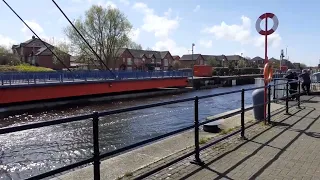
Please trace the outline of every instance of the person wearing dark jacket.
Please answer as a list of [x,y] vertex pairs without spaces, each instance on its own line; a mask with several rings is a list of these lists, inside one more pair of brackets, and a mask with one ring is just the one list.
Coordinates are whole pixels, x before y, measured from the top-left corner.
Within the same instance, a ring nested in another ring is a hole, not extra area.
[[299,75],[299,78],[301,78],[303,82],[302,83],[302,88],[304,92],[308,95],[309,95],[310,91],[311,80],[310,77],[309,72],[308,74],[307,70],[303,70],[303,73]]

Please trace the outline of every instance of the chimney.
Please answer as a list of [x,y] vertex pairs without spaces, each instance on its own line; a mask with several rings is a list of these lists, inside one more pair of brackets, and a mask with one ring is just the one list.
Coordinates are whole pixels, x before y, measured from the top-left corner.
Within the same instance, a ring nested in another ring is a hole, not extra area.
[[35,39],[35,36],[33,34],[32,39]]

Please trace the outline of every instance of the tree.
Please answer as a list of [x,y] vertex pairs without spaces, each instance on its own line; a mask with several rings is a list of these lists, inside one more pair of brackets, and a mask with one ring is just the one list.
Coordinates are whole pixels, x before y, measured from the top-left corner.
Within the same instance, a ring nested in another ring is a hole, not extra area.
[[[93,5],[88,11],[86,11],[84,19],[80,18],[76,19],[74,24],[75,26],[87,41],[97,53],[104,63],[108,65],[114,61],[120,47],[128,46],[130,40],[128,36],[132,28],[132,26],[124,14],[119,11],[118,9],[106,8],[97,5]],[[89,48],[77,33],[72,26],[68,26],[65,30],[65,33],[79,53],[77,54],[88,54],[92,57],[95,57],[93,52]],[[103,62],[100,62],[101,67]]]
[[58,43],[54,45],[53,51],[56,56],[53,55],[53,63],[55,64],[57,64],[62,63],[57,59],[59,58],[63,63],[66,56],[68,56],[72,51],[72,49],[70,45],[65,42],[58,42]]
[[219,63],[215,57],[210,57],[208,60],[208,64],[211,66],[216,67],[220,64]]
[[17,65],[21,63],[20,59],[18,55],[12,53],[10,49],[4,46],[0,46],[0,65]]
[[147,47],[146,50],[151,51],[153,51],[153,49],[149,47]]
[[246,63],[247,64],[245,60],[244,59],[240,59],[242,60],[239,60],[238,64],[238,68],[242,68],[246,67]]
[[125,47],[130,49],[141,50],[142,50],[142,48],[141,44],[138,44],[132,41],[129,41],[127,45]]
[[174,60],[172,64],[173,64],[173,68],[174,70],[178,70],[179,69],[181,64],[178,60]]

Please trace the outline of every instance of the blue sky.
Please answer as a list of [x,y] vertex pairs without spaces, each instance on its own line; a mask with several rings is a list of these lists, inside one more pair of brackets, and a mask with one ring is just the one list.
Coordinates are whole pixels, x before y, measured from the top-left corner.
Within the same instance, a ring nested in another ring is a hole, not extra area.
[[[299,1],[295,0],[269,0],[267,5],[263,1],[243,0],[143,0],[138,1],[130,0],[55,0],[72,20],[82,15],[93,4],[99,4],[106,7],[109,5],[122,11],[128,18],[133,25],[132,39],[141,44],[145,48],[149,47],[158,50],[169,50],[174,54],[180,55],[190,53],[191,44],[195,42],[195,53],[219,55],[223,54],[227,55],[240,54],[251,57],[259,56],[264,57],[264,39],[255,30],[256,19],[265,12],[271,12],[277,15],[279,22],[279,26],[276,32],[269,36],[269,57],[279,58],[281,49],[288,49],[289,59],[294,62],[301,62],[314,66],[319,63],[320,56],[318,48],[319,36],[320,13],[317,9],[320,5],[320,1],[312,0]],[[32,0],[32,2],[23,0],[6,0],[41,37],[57,41],[66,39],[62,29],[69,24],[50,0]],[[30,38],[32,34],[6,6],[0,1],[0,22],[1,26],[0,33],[0,45],[7,45],[20,42]]]

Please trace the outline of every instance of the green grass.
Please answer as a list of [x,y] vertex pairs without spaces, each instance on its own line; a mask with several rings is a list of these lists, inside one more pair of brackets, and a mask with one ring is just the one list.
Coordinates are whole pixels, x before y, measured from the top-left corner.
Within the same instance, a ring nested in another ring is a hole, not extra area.
[[208,142],[211,138],[206,137],[202,137],[201,139],[200,137],[199,144],[204,144]]
[[124,177],[129,177],[133,176],[133,172],[126,172],[124,175]]
[[52,72],[55,70],[48,68],[42,67],[32,66],[28,64],[21,64],[16,66],[2,65],[0,67],[0,72]]
[[219,133],[223,135],[227,134],[235,129],[236,128],[231,128],[227,129],[224,129]]

